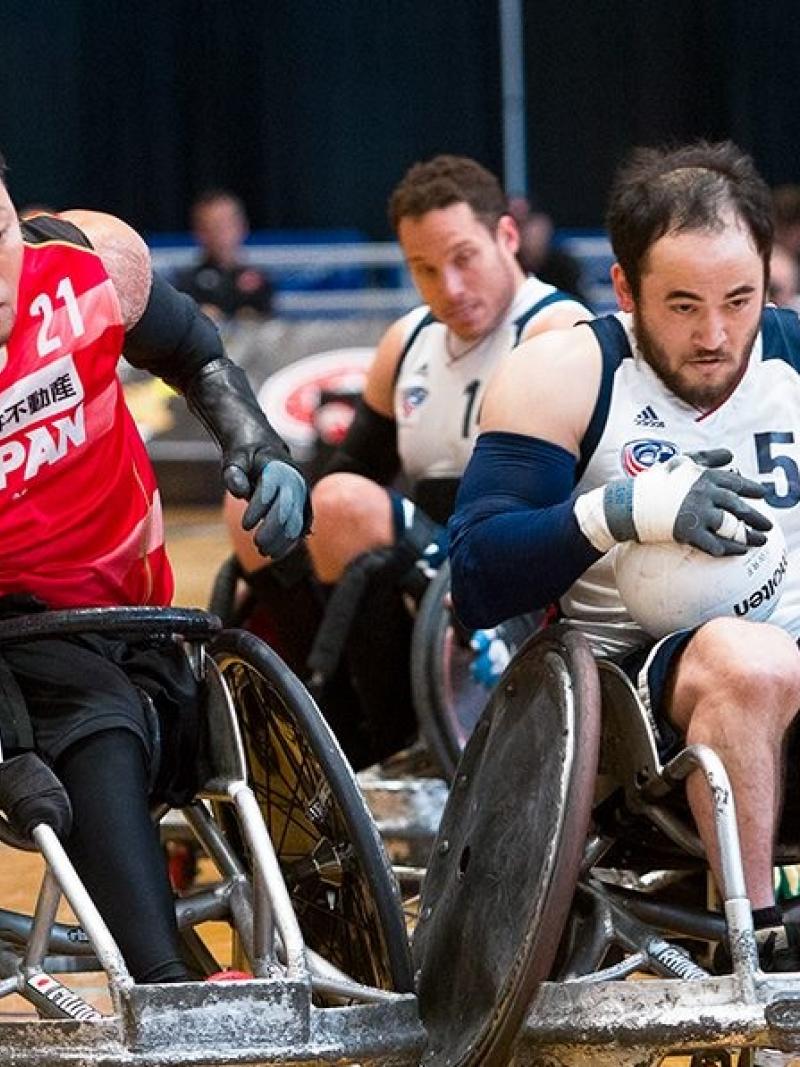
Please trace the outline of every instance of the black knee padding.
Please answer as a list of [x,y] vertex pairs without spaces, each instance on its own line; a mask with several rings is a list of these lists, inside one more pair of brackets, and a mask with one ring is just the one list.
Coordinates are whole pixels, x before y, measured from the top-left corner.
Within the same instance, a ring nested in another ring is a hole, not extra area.
[[30,839],[33,829],[43,823],[51,827],[60,839],[65,839],[71,833],[72,813],[70,802],[64,787],[54,773],[35,753],[28,752],[0,763],[0,807],[5,813],[13,829],[24,838]]
[[411,691],[411,641],[412,621],[392,571],[388,568],[371,576],[349,634],[345,649],[345,658],[354,687],[358,695],[365,724],[372,746],[372,761],[379,761],[407,746],[415,736],[416,724]]

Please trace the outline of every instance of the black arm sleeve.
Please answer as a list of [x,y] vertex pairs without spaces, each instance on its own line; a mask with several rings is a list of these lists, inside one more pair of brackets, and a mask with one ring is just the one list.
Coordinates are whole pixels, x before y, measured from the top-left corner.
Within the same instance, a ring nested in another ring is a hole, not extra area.
[[383,485],[389,485],[400,471],[400,461],[397,449],[397,433],[395,420],[379,413],[369,406],[362,398],[358,403],[354,417],[345,439],[324,468],[323,475],[342,472],[356,473]]
[[139,321],[126,335],[123,354],[134,367],[145,370],[162,379],[182,393],[186,393],[188,385],[202,367],[211,362],[225,357],[223,344],[216,326],[201,310],[191,297],[178,291],[157,274],[153,273],[151,290],[146,308]]
[[470,628],[492,626],[506,619],[545,606],[558,599],[585,570],[603,555],[583,536],[574,514],[575,457],[556,444],[520,434],[494,431],[481,434],[461,482],[455,512],[449,524],[452,598],[459,619]]
[[[223,468],[236,467],[248,478],[252,492],[268,460],[278,459],[297,467],[291,460],[288,448],[269,422],[259,405],[244,371],[227,357],[217,328],[191,297],[178,291],[154,272],[148,303],[140,320],[127,334],[124,353],[130,364],[158,376],[185,395],[188,407],[222,448]],[[310,503],[306,500],[305,531],[309,528],[311,517]]]

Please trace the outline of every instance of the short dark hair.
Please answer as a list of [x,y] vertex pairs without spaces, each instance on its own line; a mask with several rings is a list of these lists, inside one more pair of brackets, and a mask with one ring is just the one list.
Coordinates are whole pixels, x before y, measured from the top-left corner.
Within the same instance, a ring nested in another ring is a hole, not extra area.
[[6,176],[7,170],[7,165],[6,160],[4,155],[0,151],[0,182],[5,183]]
[[227,189],[218,187],[204,189],[195,199],[190,206],[193,213],[196,210],[221,201],[232,203],[241,215],[246,218],[246,210],[242,199],[235,193]]
[[476,216],[494,233],[499,219],[508,212],[507,200],[499,181],[493,174],[472,158],[443,154],[424,162],[417,162],[408,170],[391,194],[388,207],[389,220],[396,233],[401,218],[420,217],[429,211],[463,202],[468,204]]
[[636,148],[619,169],[612,185],[606,222],[614,253],[623,270],[634,297],[638,297],[645,258],[652,245],[665,234],[699,230],[719,231],[724,225],[724,213],[730,209],[746,224],[764,265],[765,285],[769,276],[769,265],[774,233],[771,194],[768,186],[758,173],[751,158],[730,141],[718,142],[698,141],[675,148]]

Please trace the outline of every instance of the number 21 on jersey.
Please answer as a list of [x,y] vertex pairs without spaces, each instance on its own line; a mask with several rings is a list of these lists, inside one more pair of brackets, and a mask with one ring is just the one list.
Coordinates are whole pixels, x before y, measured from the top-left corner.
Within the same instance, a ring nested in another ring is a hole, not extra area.
[[41,293],[35,297],[30,306],[30,315],[40,317],[42,321],[37,333],[37,351],[40,358],[49,355],[62,347],[62,339],[60,334],[54,332],[56,312],[61,304],[65,307],[70,327],[74,338],[79,338],[85,333],[85,327],[75,292],[70,277],[61,278],[57,287],[54,301],[48,293]]

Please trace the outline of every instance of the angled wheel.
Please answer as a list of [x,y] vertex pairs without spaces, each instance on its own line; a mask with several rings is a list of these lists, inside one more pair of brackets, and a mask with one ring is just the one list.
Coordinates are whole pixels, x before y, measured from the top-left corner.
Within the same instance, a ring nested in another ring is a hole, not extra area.
[[[492,685],[478,679],[472,674],[477,651],[471,646],[472,632],[464,629],[455,618],[450,602],[450,567],[445,561],[432,579],[421,600],[414,624],[411,655],[412,696],[421,731],[446,777],[452,778],[464,747],[489,699]],[[504,642],[509,656],[514,654],[523,642],[544,621],[545,613],[541,612],[504,625],[498,638]]]
[[269,830],[306,944],[360,983],[407,992],[412,986],[409,948],[397,884],[377,831],[345,757],[307,690],[277,655],[257,637],[244,631],[226,630],[212,645],[211,651],[232,695],[245,748],[250,782]]
[[599,747],[600,695],[597,671],[585,639],[560,625],[543,631],[525,644],[505,673],[465,748],[446,806],[424,884],[413,948],[422,1018],[429,1038],[427,1067],[500,1067],[510,1062],[510,1051],[538,985],[549,976],[576,887],[591,810]]

